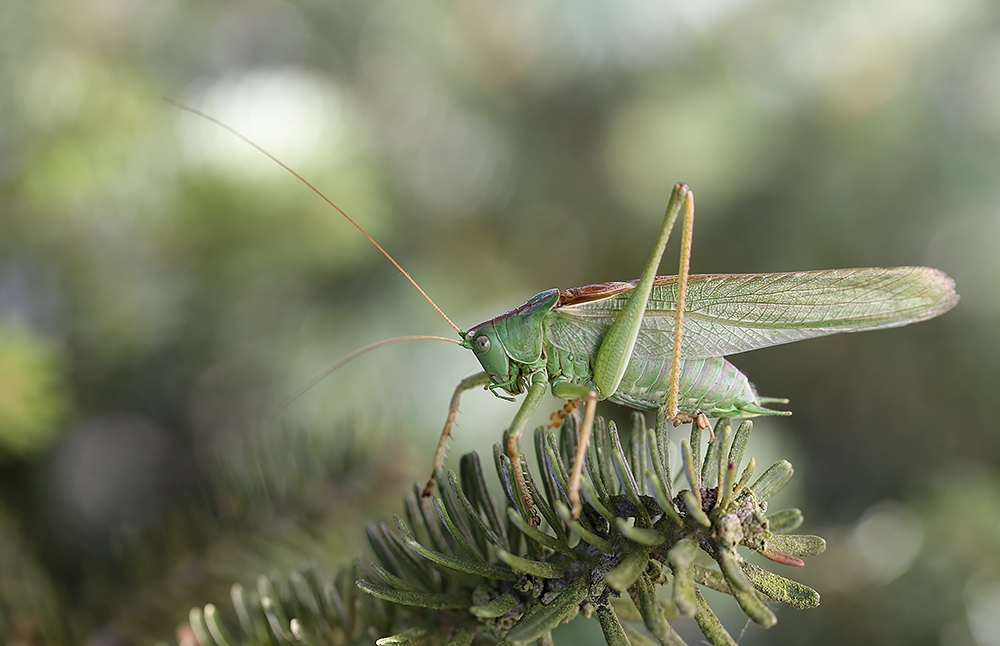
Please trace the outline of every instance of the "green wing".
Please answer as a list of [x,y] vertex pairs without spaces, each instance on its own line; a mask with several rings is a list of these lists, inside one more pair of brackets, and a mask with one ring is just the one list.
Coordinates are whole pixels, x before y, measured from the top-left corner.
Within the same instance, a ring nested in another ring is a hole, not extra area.
[[[900,267],[892,268],[864,268],[764,274],[690,275],[685,307],[682,352],[687,359],[718,357],[831,334],[896,327],[936,317],[953,307],[958,300],[953,281],[940,270],[922,267]],[[588,297],[559,306],[553,313],[559,320],[560,336],[567,334],[577,337],[600,337],[622,307],[634,283],[611,283],[603,291],[599,285],[580,288]],[[657,277],[636,346],[642,354],[654,355],[670,351],[676,313],[676,276]]]

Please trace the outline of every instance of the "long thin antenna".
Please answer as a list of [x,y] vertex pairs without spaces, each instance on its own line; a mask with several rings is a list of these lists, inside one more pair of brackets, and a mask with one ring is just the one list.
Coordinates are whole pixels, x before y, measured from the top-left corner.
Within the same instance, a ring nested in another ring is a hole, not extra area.
[[279,159],[238,131],[221,121],[199,110],[164,97],[164,101],[178,108],[199,116],[211,122],[228,131],[256,149],[282,167],[307,186],[342,215],[364,235],[405,277],[446,321],[454,329],[461,335],[462,331],[441,309],[404,269],[399,264],[395,259],[378,244],[365,230],[339,207],[302,176]]
[[277,405],[274,410],[280,413],[286,409],[321,380],[345,364],[362,355],[387,345],[404,341],[425,339],[446,341],[461,345],[461,342],[451,338],[425,335],[412,335],[382,340],[354,351],[331,364],[309,380],[300,386]]

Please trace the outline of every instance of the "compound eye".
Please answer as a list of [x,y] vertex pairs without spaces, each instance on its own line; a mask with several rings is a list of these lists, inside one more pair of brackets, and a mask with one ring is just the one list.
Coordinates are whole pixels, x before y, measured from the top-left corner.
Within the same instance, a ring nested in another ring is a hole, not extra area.
[[480,335],[474,340],[475,351],[480,354],[484,354],[490,350],[490,342],[489,338],[485,335]]

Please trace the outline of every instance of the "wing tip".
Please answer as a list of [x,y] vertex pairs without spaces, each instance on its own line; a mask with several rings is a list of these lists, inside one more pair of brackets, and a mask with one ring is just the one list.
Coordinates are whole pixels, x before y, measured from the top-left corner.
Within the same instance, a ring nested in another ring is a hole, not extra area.
[[917,320],[924,320],[936,317],[950,310],[958,304],[960,297],[956,290],[955,281],[943,271],[935,268],[927,267],[913,267],[921,275],[922,281],[927,287],[927,301],[928,305],[924,317]]

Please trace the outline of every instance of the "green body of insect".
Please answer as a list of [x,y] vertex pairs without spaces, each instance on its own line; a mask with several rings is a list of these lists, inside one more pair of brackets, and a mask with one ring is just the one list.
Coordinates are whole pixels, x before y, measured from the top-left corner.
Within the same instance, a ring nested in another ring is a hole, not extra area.
[[[512,311],[489,320],[461,335],[461,345],[474,351],[484,371],[463,380],[456,389],[435,458],[434,469],[442,465],[447,441],[463,391],[482,385],[512,395],[527,394],[508,431],[508,448],[516,479],[529,506],[532,500],[521,471],[517,443],[529,419],[548,388],[557,398],[586,400],[587,405],[569,485],[569,496],[574,515],[580,512],[579,489],[585,448],[589,440],[596,401],[606,399],[638,409],[664,409],[672,420],[791,414],[764,406],[786,400],[759,397],[747,378],[723,357],[730,354],[831,334],[901,326],[940,315],[958,303],[952,280],[938,270],[922,267],[870,268],[766,274],[687,275],[694,197],[683,183],[674,188],[660,235],[641,278],[633,282],[596,284],[568,290],[547,289]],[[655,276],[672,225],[682,207],[686,213],[679,276]]]
[[[537,295],[519,308],[479,325],[468,333],[466,345],[475,351],[493,384],[512,395],[525,393],[529,376],[544,371],[550,387],[557,391],[564,384],[576,385],[598,392],[594,379],[594,360],[606,333],[627,297],[634,285],[626,282],[584,287],[619,289],[614,295],[577,303],[572,291],[548,290]],[[710,417],[742,417],[754,415],[789,413],[764,408],[747,378],[721,356],[683,359],[679,368],[678,405],[680,414],[703,413]],[[638,409],[654,410],[668,404],[672,361],[672,329],[658,329],[656,322],[673,324],[676,309],[647,311],[640,334],[618,389],[606,399]],[[483,353],[484,342],[475,343],[481,336],[489,341],[489,350]],[[654,287],[654,298],[659,290]]]

